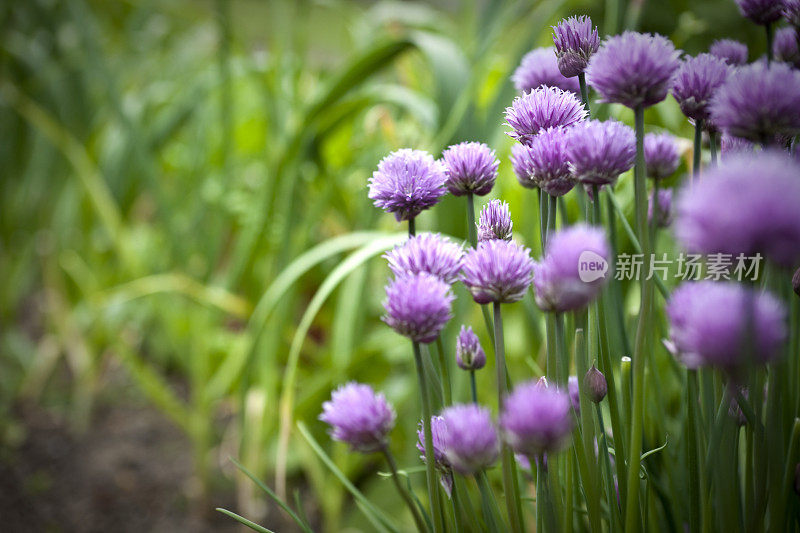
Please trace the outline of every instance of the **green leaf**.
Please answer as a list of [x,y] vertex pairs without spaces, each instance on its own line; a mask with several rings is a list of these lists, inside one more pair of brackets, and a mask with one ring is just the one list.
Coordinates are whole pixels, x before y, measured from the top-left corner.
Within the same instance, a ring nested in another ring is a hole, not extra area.
[[298,525],[301,529],[307,533],[313,533],[313,531],[306,522],[301,519],[292,509],[265,484],[261,481],[245,467],[233,458],[230,458],[237,468],[249,478],[287,513]]
[[257,532],[262,533],[274,533],[273,531],[263,527],[237,514],[222,508],[216,508],[216,510],[232,518],[242,524]]
[[372,504],[349,480],[339,469],[316,441],[302,422],[298,422],[297,425],[299,431],[320,459],[329,469],[342,483],[355,499],[362,511],[373,524],[378,523],[382,524],[389,531],[399,533],[399,530],[394,526],[389,518],[379,509]]

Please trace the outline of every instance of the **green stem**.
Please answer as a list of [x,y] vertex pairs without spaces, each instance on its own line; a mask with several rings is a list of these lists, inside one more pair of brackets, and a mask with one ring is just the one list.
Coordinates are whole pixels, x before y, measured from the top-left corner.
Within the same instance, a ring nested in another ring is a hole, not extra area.
[[697,370],[687,369],[687,405],[686,438],[687,461],[689,474],[688,489],[690,508],[689,531],[692,533],[700,531],[701,523],[699,487],[700,482],[698,465],[697,428],[698,390]]
[[773,61],[773,27],[773,23],[766,23],[765,26],[765,30],[767,50],[768,65]]
[[444,405],[452,405],[452,392],[449,368],[449,359],[445,357],[445,354],[441,335],[436,340],[437,349],[439,361],[439,365],[441,368],[441,377],[443,385],[444,397]]
[[416,235],[416,231],[415,218],[410,218],[408,221],[408,231],[409,237],[412,237]]
[[585,79],[585,73],[582,72],[578,74],[578,79],[580,88],[581,98],[583,104],[587,112],[587,120],[591,115],[589,103],[588,88]]
[[703,122],[702,119],[697,119],[695,125],[695,129],[693,151],[693,156],[692,179],[694,181],[698,180],[700,176],[701,164],[702,129]]
[[[471,193],[467,193],[467,216],[468,236],[470,244],[473,248],[477,248],[477,228],[475,220],[474,195]],[[481,305],[481,310],[486,328],[492,342],[494,342],[494,337],[493,328],[490,315],[486,305]]]
[[481,497],[485,524],[488,531],[501,531],[506,529],[502,522],[496,500],[490,487],[485,472],[482,471],[475,474],[476,483],[477,483]]
[[587,314],[584,310],[575,312],[575,354],[576,372],[578,377],[580,410],[579,417],[581,426],[580,435],[574,435],[573,439],[582,439],[579,446],[575,446],[578,457],[578,467],[586,497],[586,502],[591,526],[593,531],[600,531],[601,524],[599,504],[599,498],[596,494],[596,489],[599,485],[596,463],[593,456],[587,456],[585,451],[594,449],[595,428],[592,420],[591,411],[592,403],[585,388],[583,378],[588,370],[588,356],[586,338],[585,334],[587,321]]
[[475,220],[474,195],[471,193],[467,193],[467,216],[468,236],[470,244],[474,249],[477,245],[477,229]]
[[[642,275],[640,281],[641,298],[639,319],[636,336],[633,364],[633,389],[631,421],[630,446],[628,450],[628,469],[625,531],[632,533],[641,530],[639,506],[639,475],[641,456],[645,395],[645,358],[648,347],[648,334],[651,328],[650,319],[652,292],[652,284]],[[650,247],[647,223],[647,198],[643,147],[644,131],[644,110],[641,105],[635,108],[636,141],[637,149],[634,179],[637,226],[637,235],[642,245],[642,251],[646,259],[650,257]]]
[[610,518],[610,531],[619,531],[621,519],[618,499],[614,484],[606,432],[603,418],[602,409],[599,403],[594,405],[600,433],[600,452],[602,456],[601,462],[605,473],[606,483],[606,493],[608,502]]
[[537,459],[531,456],[529,460],[532,466],[536,464],[537,472],[537,514],[542,512],[543,518],[543,522],[545,526],[544,531],[548,533],[557,532],[560,530],[557,521],[549,488],[549,482],[548,480],[549,474],[543,458]]
[[709,131],[710,144],[710,148],[711,166],[716,166],[718,161],[718,134],[714,131]]
[[423,532],[428,531],[428,527],[420,514],[416,505],[412,500],[410,496],[400,482],[395,460],[388,447],[384,446],[382,450],[390,469],[395,486],[400,495],[407,505],[411,512],[418,530],[418,531]]
[[434,531],[436,533],[444,532],[444,527],[443,518],[441,512],[439,494],[435,471],[435,460],[433,450],[433,441],[431,427],[431,415],[430,398],[425,376],[419,344],[414,341],[413,348],[417,376],[420,388],[420,393],[422,404],[423,428],[425,447],[426,477],[431,513],[433,517]]
[[565,386],[567,382],[569,370],[569,356],[566,348],[564,326],[564,316],[560,313],[556,313],[554,318],[555,324],[555,337],[557,357],[556,362],[556,383],[561,387]]
[[[774,531],[785,531],[786,519],[786,508],[792,492],[792,486],[800,454],[798,449],[800,446],[800,419],[795,418],[786,457],[781,484],[772,496],[777,500],[775,508],[775,515],[770,517],[770,529]],[[776,521],[773,526],[772,520]]]
[[[516,533],[520,533],[524,530],[522,518],[521,505],[517,488],[516,467],[512,451],[507,444],[503,442],[502,449],[502,459],[503,481],[506,503],[511,529]],[[501,302],[493,302],[495,338],[495,348],[498,395],[498,412],[502,412],[504,400],[507,393],[506,368],[505,359],[503,329],[501,310]]]
[[556,232],[556,222],[557,202],[557,198],[553,196],[548,195],[547,198],[549,204],[548,209],[548,221],[547,230],[550,235]]
[[475,374],[475,370],[470,370],[470,378],[471,392],[472,402],[476,404],[478,403],[477,391]]

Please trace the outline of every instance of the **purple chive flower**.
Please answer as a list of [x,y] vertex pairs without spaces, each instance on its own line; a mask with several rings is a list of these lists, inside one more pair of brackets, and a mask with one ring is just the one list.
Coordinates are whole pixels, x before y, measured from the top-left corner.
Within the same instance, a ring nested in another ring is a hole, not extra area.
[[777,30],[774,36],[773,47],[773,54],[776,60],[785,62],[792,65],[796,68],[800,68],[800,50],[798,47],[798,30],[793,27],[785,27]]
[[330,434],[333,439],[349,444],[352,450],[367,453],[379,451],[386,445],[386,437],[389,431],[393,428],[395,420],[395,412],[382,393],[376,394],[370,386],[354,382],[351,382],[341,386],[332,393],[331,400],[323,403],[323,412],[318,418],[331,426]]
[[561,20],[553,29],[553,39],[559,69],[563,75],[569,78],[577,76],[584,72],[592,55],[597,51],[600,45],[600,40],[597,28],[593,27],[591,19],[586,16],[572,17]]
[[492,189],[496,179],[499,162],[496,158],[495,152],[483,143],[471,142],[464,142],[459,144],[451,146],[443,153],[442,160],[447,178],[445,184],[448,190],[455,196],[460,196],[470,193],[480,196],[488,194]]
[[[447,426],[442,416],[431,416],[431,430],[434,452],[434,460],[438,466],[449,468],[450,466],[445,455],[445,451],[447,440]],[[416,446],[421,454],[421,459],[425,462],[425,440],[423,427],[423,423],[421,420],[418,425],[418,432],[417,430],[418,440]]]
[[[680,359],[687,367],[714,366],[731,371],[750,362],[767,363],[779,355],[781,344],[786,336],[785,312],[780,301],[767,292],[760,292],[737,283],[702,281],[683,283],[673,293],[666,308],[670,324],[670,334]],[[746,336],[748,331],[752,331],[752,340],[748,342]]]
[[651,106],[664,100],[670,88],[673,75],[679,65],[679,54],[670,40],[660,35],[645,34],[629,31],[625,33],[607,38],[596,53],[592,57],[586,71],[587,82],[597,90],[606,102],[622,104],[630,108]]
[[434,276],[449,284],[453,283],[457,280],[462,264],[464,251],[460,245],[437,233],[422,233],[409,239],[383,256],[388,260],[390,270],[398,277],[425,272]]
[[747,140],[732,136],[726,133],[724,133],[721,138],[720,147],[721,157],[726,157],[737,154],[753,154],[755,147],[753,143]]
[[512,236],[513,223],[511,219],[509,208],[507,203],[495,199],[486,204],[481,210],[477,227],[477,236],[479,242],[496,239],[503,240],[511,240]]
[[768,64],[761,61],[756,63],[739,68],[730,74],[726,82],[720,87],[711,103],[711,112],[712,122],[720,128],[735,136],[762,143],[771,143],[777,135],[793,136],[800,133],[800,71],[793,70],[788,65],[781,63]]
[[524,168],[522,172],[524,177],[517,176],[521,185],[530,188],[538,187],[551,196],[562,196],[570,191],[577,182],[570,170],[567,153],[568,149],[568,130],[562,127],[544,129],[531,140],[526,148],[527,154],[512,150],[512,157],[519,160],[515,165]]
[[676,204],[675,230],[677,238],[688,251],[698,253],[720,253],[750,256],[760,253],[782,265],[789,266],[800,260],[800,163],[784,152],[769,150],[760,153],[726,156],[717,167],[710,169],[702,181],[682,191]]
[[530,256],[530,250],[511,241],[497,240],[490,240],[478,243],[477,249],[473,249],[468,251],[464,261],[461,279],[470,291],[475,301],[480,304],[486,304],[491,302],[506,303],[516,302],[522,298],[532,281],[533,269],[533,262]]
[[585,119],[587,112],[575,94],[555,87],[539,87],[515,99],[510,107],[506,108],[505,115],[507,123],[513,130],[507,134],[525,145],[543,129],[560,126],[569,126]]
[[429,273],[422,272],[415,274],[410,274],[398,277],[386,286],[386,298],[383,303],[386,314],[382,317],[383,321],[398,333],[420,343],[429,343],[436,340],[447,321],[451,318],[451,304],[454,298],[448,284]]
[[[673,194],[671,189],[658,189],[658,211],[657,226],[661,228],[668,227],[672,221],[672,200]],[[653,193],[651,193],[648,198],[648,221],[652,221],[654,213],[653,212]]]
[[532,50],[523,57],[520,64],[512,75],[512,81],[518,92],[524,93],[541,86],[556,87],[579,95],[580,90],[578,80],[567,77],[559,70],[559,66],[553,47],[544,47]]
[[748,50],[747,45],[739,41],[731,39],[721,39],[713,42],[710,47],[709,52],[713,55],[721,59],[725,60],[728,65],[735,66],[742,66],[748,63]]
[[456,350],[456,355],[457,365],[464,370],[478,370],[484,367],[486,362],[486,356],[478,338],[470,326],[462,326],[457,339]]
[[611,120],[602,122],[597,120],[589,120],[569,130],[567,142],[567,156],[572,174],[581,182],[585,184],[602,186],[615,183],[619,175],[633,167],[636,154],[636,143],[634,131],[629,127],[619,122]]
[[[448,431],[446,421],[440,416],[431,416],[431,432],[433,444],[433,452],[435,465],[440,474],[440,481],[449,497],[452,491],[453,481],[451,466],[445,454],[446,445],[448,441]],[[425,439],[423,425],[421,420],[418,425],[418,441],[416,446],[421,454],[420,458],[425,462]]]
[[709,116],[709,109],[710,99],[727,78],[729,71],[729,67],[725,61],[710,54],[701,54],[695,57],[690,57],[682,62],[673,80],[672,93],[684,114],[689,118],[695,120],[707,120]]
[[579,385],[577,376],[572,375],[568,377],[567,388],[571,406],[578,414],[580,411],[580,398]]
[[373,200],[376,207],[394,215],[397,221],[413,219],[422,211],[436,204],[446,192],[443,186],[446,178],[444,168],[428,153],[420,150],[400,149],[388,155],[381,161],[369,182],[369,198]]
[[674,137],[667,133],[656,134],[654,133],[645,134],[644,143],[644,152],[646,167],[646,175],[651,178],[659,180],[671,176],[677,169],[680,163],[680,155],[678,146]]
[[536,382],[530,381],[517,386],[505,400],[503,410],[500,416],[500,427],[504,439],[514,451],[529,457],[540,457],[546,453],[553,453],[559,451],[569,439],[573,427],[570,398],[568,394],[556,388],[538,386]]
[[577,224],[553,234],[548,240],[547,250],[542,260],[534,265],[534,294],[537,305],[543,310],[549,312],[564,312],[583,308],[596,298],[607,280],[606,276],[608,267],[609,248],[604,232],[601,228],[588,226],[583,224]]
[[450,406],[441,413],[447,428],[447,440],[445,448],[445,457],[456,471],[462,474],[469,475],[491,466],[498,459],[500,447],[498,436],[490,414],[487,409],[474,404],[463,404]]
[[783,0],[735,0],[741,15],[751,20],[757,24],[766,25],[776,21],[782,16]]
[[783,15],[787,22],[797,28],[800,28],[800,0],[783,0]]

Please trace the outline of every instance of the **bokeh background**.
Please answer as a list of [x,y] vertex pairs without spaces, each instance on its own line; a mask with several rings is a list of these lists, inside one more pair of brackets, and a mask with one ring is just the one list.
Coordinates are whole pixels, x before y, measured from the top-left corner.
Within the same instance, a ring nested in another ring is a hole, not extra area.
[[[381,156],[403,146],[437,153],[452,143],[473,139],[492,145],[502,162],[493,196],[510,202],[517,236],[538,254],[532,192],[518,186],[511,171],[502,112],[516,94],[508,77],[526,51],[552,44],[549,26],[570,14],[589,14],[606,35],[627,28],[664,33],[689,54],[701,53],[717,37],[732,37],[749,43],[751,60],[766,52],[761,30],[740,17],[733,0],[576,0],[393,2],[318,0],[7,0],[0,5],[0,491],[0,529],[7,531],[193,531],[234,529],[234,522],[212,510],[223,505],[281,532],[292,528],[252,482],[233,469],[230,456],[301,506],[321,531],[369,530],[356,505],[296,431],[295,421],[303,421],[352,481],[391,514],[399,511],[377,458],[352,455],[330,442],[316,418],[332,387],[353,378],[385,391],[400,415],[392,444],[405,468],[419,467],[413,443],[418,410],[409,346],[379,321],[387,270],[380,256],[403,229],[371,205],[365,185]],[[543,326],[530,300],[508,308],[507,347],[512,375],[537,376]],[[466,233],[462,202],[449,198],[420,218],[420,225],[463,238]],[[672,98],[647,112],[647,125],[691,138],[691,130]],[[486,341],[481,321],[462,289],[453,321],[444,332],[445,345],[453,345],[459,322],[471,322]],[[666,425],[678,402],[667,389],[648,408],[648,416]],[[622,177],[618,195],[630,213],[630,177]],[[625,110],[606,106],[597,112],[631,122]]]

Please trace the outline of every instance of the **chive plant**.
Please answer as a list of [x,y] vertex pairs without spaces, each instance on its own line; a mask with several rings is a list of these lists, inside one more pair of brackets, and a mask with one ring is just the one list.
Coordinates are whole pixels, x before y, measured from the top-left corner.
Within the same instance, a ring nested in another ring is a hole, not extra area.
[[[800,167],[792,139],[800,133],[800,72],[785,63],[761,61],[734,69],[742,50],[734,43],[715,44],[716,52],[686,59],[664,36],[628,31],[601,41],[588,17],[572,17],[555,26],[554,48],[533,50],[513,76],[520,94],[506,110],[514,172],[521,186],[538,190],[539,227],[513,231],[509,207],[495,199],[486,204],[476,225],[474,199],[489,194],[496,184],[498,161],[488,145],[470,141],[446,148],[440,161],[418,149],[400,149],[383,158],[369,183],[369,199],[408,227],[408,239],[386,255],[392,275],[385,288],[384,323],[411,342],[406,370],[415,372],[419,416],[399,424],[417,428],[421,465],[400,469],[389,449],[395,411],[368,385],[350,383],[335,391],[320,417],[334,437],[359,452],[384,454],[396,492],[419,531],[536,531],[781,530],[800,527],[800,503],[794,493],[800,461],[800,299],[794,294],[791,273],[800,259]],[[503,310],[527,298],[544,314],[546,338],[543,373],[509,373]],[[670,182],[679,165],[679,148],[670,134],[646,135],[645,111],[662,103],[671,93],[695,128],[693,179],[683,179],[674,197]],[[442,334],[453,317],[453,304],[463,287],[478,306],[491,306],[492,361],[484,352],[470,324],[463,325],[455,347],[455,362],[468,373],[450,374]],[[465,198],[469,240],[463,245],[439,233],[417,233],[415,224],[449,192]],[[661,256],[659,234],[671,225],[682,251],[697,257],[697,275],[670,288],[653,259]],[[301,425],[306,442],[354,496],[365,515],[382,530],[397,531],[406,528],[364,497]],[[614,237],[620,223],[643,263],[631,273],[628,300],[615,297],[610,276],[621,274],[622,254]],[[635,128],[614,120],[590,119],[590,90],[605,103],[627,107]],[[632,229],[614,194],[632,168],[634,221]],[[494,367],[492,390],[479,390],[474,373],[485,365]],[[747,16],[770,29],[774,20],[752,14],[757,3],[737,1]],[[677,381],[682,392],[668,404],[662,389],[666,378]],[[710,134],[712,164],[703,169],[702,133]],[[569,194],[584,202],[577,215],[564,208]],[[537,261],[521,242],[537,243],[542,253]],[[634,340],[632,353],[616,335]],[[666,411],[671,423],[652,423]],[[469,393],[457,383],[469,379]],[[715,141],[721,132],[719,161]]]

